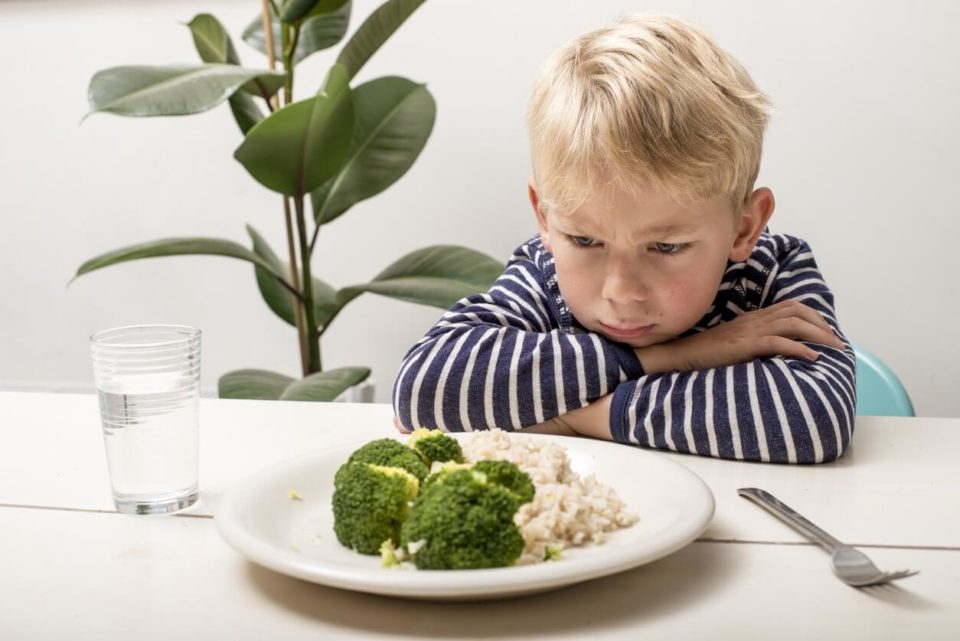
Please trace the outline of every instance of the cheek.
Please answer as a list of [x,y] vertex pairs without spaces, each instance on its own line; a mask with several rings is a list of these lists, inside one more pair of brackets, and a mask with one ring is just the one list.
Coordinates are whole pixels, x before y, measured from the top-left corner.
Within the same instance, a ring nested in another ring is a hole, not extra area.
[[558,256],[555,265],[558,283],[565,298],[568,298],[579,293],[584,287],[585,274],[582,268],[568,261],[563,261]]
[[597,282],[598,278],[596,269],[578,253],[566,252],[562,250],[554,253],[558,284],[566,302],[572,309],[576,309],[589,301],[592,294],[600,291],[600,287]]
[[692,313],[709,306],[716,296],[719,278],[715,278],[713,273],[707,273],[701,268],[695,267],[674,275],[667,286],[663,289],[665,306],[673,310],[689,309]]

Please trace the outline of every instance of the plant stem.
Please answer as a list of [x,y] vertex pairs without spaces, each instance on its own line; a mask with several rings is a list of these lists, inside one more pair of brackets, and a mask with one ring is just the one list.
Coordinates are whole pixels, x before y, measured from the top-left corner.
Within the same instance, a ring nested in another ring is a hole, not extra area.
[[280,23],[281,43],[281,49],[283,57],[283,62],[284,70],[287,75],[284,84],[284,104],[286,105],[290,103],[292,96],[292,87],[291,60],[287,55],[289,43],[289,33],[287,25]]
[[318,329],[316,321],[312,283],[311,262],[311,255],[309,251],[306,224],[304,213],[304,198],[302,192],[294,198],[297,220],[303,281],[305,284],[303,288],[304,300],[303,300],[309,350],[309,367],[310,373],[322,371]]
[[290,104],[293,99],[293,91],[294,71],[295,65],[293,61],[294,54],[299,38],[299,25],[285,25],[281,23],[281,28],[284,63],[284,69],[286,73],[286,77],[284,89],[285,95],[285,104]]
[[[304,377],[315,371],[319,371],[319,338],[316,332],[313,307],[313,289],[309,263],[311,252],[304,252],[302,240],[300,256],[304,275],[302,288],[297,267],[297,254],[294,243],[293,225],[288,197],[283,198],[288,250],[290,261],[291,280],[295,288],[302,293],[300,298],[294,301],[295,320],[297,329],[302,373]],[[286,73],[284,88],[284,105],[291,104],[293,88],[293,62],[288,27],[281,22],[280,27],[284,69]],[[267,30],[266,21],[269,10],[268,3],[272,4],[271,0],[263,0],[264,6],[265,35],[269,34],[267,42],[268,55],[272,69],[274,64],[274,51],[272,33],[272,26]],[[302,211],[302,195],[294,199],[298,214],[297,228],[301,239],[305,232]],[[277,7],[273,6],[274,13]]]
[[269,0],[262,0],[262,20],[268,64],[271,70],[275,68],[275,55],[270,4]]
[[[269,67],[272,71],[275,67],[275,56],[271,14],[270,5],[270,0],[262,0],[262,20]],[[274,94],[267,102],[267,106],[271,112],[275,111],[278,106],[279,97]]]
[[[306,376],[310,373],[308,338],[304,316],[304,302],[303,293],[298,297],[294,297],[293,303],[300,355],[302,375]],[[287,238],[288,251],[290,258],[290,276],[292,284],[298,292],[302,292],[297,264],[297,260],[293,234],[293,225],[288,197],[284,197],[283,200]]]
[[311,239],[309,245],[309,251],[312,253],[314,249],[318,234],[322,225],[319,220],[315,220],[316,225]]
[[290,48],[290,56],[292,61],[295,54],[299,41],[301,25],[297,24],[291,26],[292,34],[292,38]]

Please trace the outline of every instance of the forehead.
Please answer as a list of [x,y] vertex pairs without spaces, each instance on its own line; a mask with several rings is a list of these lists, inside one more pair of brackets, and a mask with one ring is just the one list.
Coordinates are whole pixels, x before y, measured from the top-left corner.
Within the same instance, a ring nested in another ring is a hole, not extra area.
[[575,209],[557,216],[558,222],[585,235],[624,234],[631,236],[653,236],[688,233],[731,220],[733,212],[728,198],[724,194],[700,200],[682,199],[647,183],[630,190],[615,186],[610,186],[596,190]]

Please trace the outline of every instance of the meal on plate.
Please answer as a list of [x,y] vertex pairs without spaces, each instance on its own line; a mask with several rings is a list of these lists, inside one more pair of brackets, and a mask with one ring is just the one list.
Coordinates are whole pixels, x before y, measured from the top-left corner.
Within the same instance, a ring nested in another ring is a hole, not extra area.
[[377,439],[356,450],[335,474],[333,499],[334,529],[340,544],[364,554],[381,554],[384,567],[414,567],[418,569],[471,569],[500,567],[557,560],[565,547],[604,542],[605,533],[634,524],[638,517],[625,511],[625,505],[613,489],[598,482],[592,475],[583,480],[572,470],[564,447],[542,439],[495,430],[475,433],[463,444],[443,433],[422,428],[414,431],[406,444],[393,439]]

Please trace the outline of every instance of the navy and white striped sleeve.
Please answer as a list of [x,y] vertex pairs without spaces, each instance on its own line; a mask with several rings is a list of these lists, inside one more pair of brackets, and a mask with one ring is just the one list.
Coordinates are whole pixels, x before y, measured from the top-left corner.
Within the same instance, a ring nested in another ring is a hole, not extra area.
[[520,247],[490,290],[461,300],[406,354],[394,385],[393,402],[396,415],[406,428],[428,427],[451,431],[469,431],[497,427],[511,431],[536,424],[585,406],[612,391],[620,382],[639,375],[639,362],[631,349],[591,333],[567,333],[560,329],[557,313],[547,294],[544,275],[533,252],[543,250],[538,240]]
[[819,311],[845,344],[843,351],[822,345],[806,343],[820,354],[816,362],[784,357],[757,359],[747,363],[705,370],[648,375],[620,385],[615,391],[610,413],[612,437],[619,442],[730,459],[793,463],[819,463],[837,459],[850,443],[855,421],[855,358],[852,346],[843,335],[836,320],[833,297],[821,275],[808,245],[799,239],[783,236],[790,248],[769,265],[766,282],[756,283],[761,308],[792,298]]

